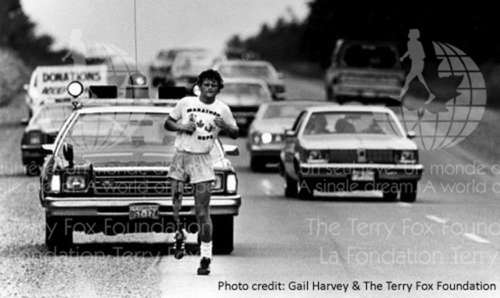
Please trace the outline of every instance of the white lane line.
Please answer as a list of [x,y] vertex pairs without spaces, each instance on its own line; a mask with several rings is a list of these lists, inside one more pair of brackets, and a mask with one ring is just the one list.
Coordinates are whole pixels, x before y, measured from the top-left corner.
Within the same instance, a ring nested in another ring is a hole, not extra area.
[[398,202],[397,205],[401,207],[408,208],[412,207],[412,204],[404,202]]
[[426,219],[427,218],[432,221],[442,224],[444,224],[448,222],[448,220],[434,215],[426,215]]
[[475,234],[471,233],[464,233],[464,235],[463,236],[475,242],[487,244],[491,243],[490,242],[490,241]]

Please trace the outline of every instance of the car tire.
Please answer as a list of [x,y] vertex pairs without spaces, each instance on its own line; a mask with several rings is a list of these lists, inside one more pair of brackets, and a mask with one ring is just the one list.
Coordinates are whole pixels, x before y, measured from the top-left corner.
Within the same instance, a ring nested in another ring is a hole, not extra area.
[[303,200],[309,200],[313,199],[313,190],[312,186],[307,183],[304,180],[300,181],[299,179],[299,183],[297,185],[298,193],[298,197]]
[[36,176],[40,175],[41,171],[40,165],[34,162],[29,162],[25,167],[25,171],[26,175],[31,176]]
[[221,215],[212,217],[213,229],[213,235],[212,239],[213,243],[213,254],[222,254],[226,255],[232,253],[234,246],[234,216],[230,215]]
[[298,182],[286,174],[285,175],[285,197],[294,198],[296,198],[298,195]]
[[45,243],[47,247],[51,251],[64,251],[72,245],[73,241],[73,232],[72,227],[68,226],[63,217],[56,217],[46,216],[45,235]]
[[251,170],[255,172],[259,172],[264,170],[266,166],[265,160],[261,158],[252,156],[250,158],[250,166]]
[[411,203],[416,201],[417,195],[417,182],[415,181],[411,181],[413,182],[408,182],[403,184],[401,187],[401,201],[404,202]]

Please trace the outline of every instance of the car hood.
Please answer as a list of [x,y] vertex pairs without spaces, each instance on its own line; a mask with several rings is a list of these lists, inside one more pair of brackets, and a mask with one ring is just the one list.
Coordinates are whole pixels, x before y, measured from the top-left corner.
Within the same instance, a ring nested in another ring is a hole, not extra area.
[[300,141],[301,146],[307,149],[355,149],[359,148],[366,149],[377,149],[400,150],[417,150],[417,147],[415,143],[409,139],[400,137],[383,135],[339,134],[337,135],[322,135],[302,137]]
[[274,118],[272,119],[261,119],[257,121],[256,121],[251,125],[253,126],[251,130],[254,131],[264,132],[277,133],[283,133],[285,129],[289,129],[293,126],[294,118]]
[[217,96],[217,98],[225,103],[230,106],[256,106],[260,105],[263,101],[263,99],[251,96],[242,95],[238,96],[234,95],[226,95],[222,94]]
[[[96,168],[104,169],[113,167],[128,168],[132,170],[136,167],[147,168],[170,167],[172,156],[163,155],[134,155],[130,156],[124,156],[116,157],[100,155],[100,156],[89,155],[84,157],[84,160],[75,161],[75,164],[82,164],[91,163]],[[213,164],[214,169],[223,170],[232,169],[232,164],[225,158],[220,159],[214,159]]]

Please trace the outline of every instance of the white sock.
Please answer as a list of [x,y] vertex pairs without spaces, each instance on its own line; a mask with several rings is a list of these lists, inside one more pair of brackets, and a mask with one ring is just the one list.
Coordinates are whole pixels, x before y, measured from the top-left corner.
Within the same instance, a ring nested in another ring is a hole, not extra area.
[[208,242],[205,242],[201,241],[200,248],[200,253],[201,257],[210,258],[211,260],[212,256],[212,241]]

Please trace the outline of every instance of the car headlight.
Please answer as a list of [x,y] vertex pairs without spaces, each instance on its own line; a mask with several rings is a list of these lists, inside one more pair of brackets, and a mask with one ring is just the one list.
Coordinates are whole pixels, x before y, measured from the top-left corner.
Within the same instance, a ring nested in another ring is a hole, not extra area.
[[232,193],[233,194],[237,192],[237,184],[238,184],[236,175],[232,173],[226,176],[226,189],[228,193]]
[[59,193],[61,188],[61,183],[60,176],[58,175],[53,175],[51,178],[50,184],[50,188],[51,192],[55,193]]
[[253,134],[252,138],[252,142],[255,144],[259,144],[261,141],[261,137],[259,133],[257,132]]
[[400,153],[398,162],[404,164],[413,164],[417,163],[418,159],[418,156],[417,151],[409,150],[404,150],[400,152]]
[[272,134],[268,133],[263,133],[261,136],[261,140],[263,144],[268,144],[272,142]]
[[217,190],[222,188],[222,179],[221,175],[217,175],[216,174],[215,179],[212,183],[212,189]]
[[327,163],[328,161],[328,160],[325,154],[319,150],[314,150],[310,151],[307,157],[307,162],[314,163]]
[[75,175],[73,176],[67,176],[66,178],[65,185],[65,189],[71,191],[80,191],[86,189],[86,177],[84,176],[79,175]]

